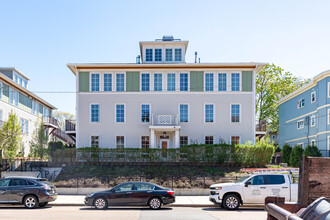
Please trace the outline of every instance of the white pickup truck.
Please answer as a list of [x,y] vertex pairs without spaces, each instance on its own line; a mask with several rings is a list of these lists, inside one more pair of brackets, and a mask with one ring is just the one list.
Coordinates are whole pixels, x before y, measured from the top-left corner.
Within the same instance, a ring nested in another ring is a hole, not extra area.
[[296,202],[298,198],[298,184],[294,183],[290,172],[288,173],[261,173],[253,174],[245,176],[238,180],[234,183],[229,183],[215,184],[210,186],[210,193],[209,200],[215,204],[219,205],[224,208],[231,210],[237,209],[242,204],[264,204],[265,198],[269,196],[278,196],[285,197],[285,202]]

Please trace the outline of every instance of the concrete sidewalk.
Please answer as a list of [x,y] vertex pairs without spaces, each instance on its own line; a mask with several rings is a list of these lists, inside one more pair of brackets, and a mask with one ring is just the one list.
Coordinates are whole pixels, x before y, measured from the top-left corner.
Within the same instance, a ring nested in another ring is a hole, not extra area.
[[[207,196],[176,196],[176,202],[172,204],[171,204],[167,206],[174,207],[214,207],[213,203],[209,201],[209,197]],[[79,195],[58,195],[58,197],[56,201],[49,203],[50,205],[55,206],[84,206],[84,200],[85,196]]]

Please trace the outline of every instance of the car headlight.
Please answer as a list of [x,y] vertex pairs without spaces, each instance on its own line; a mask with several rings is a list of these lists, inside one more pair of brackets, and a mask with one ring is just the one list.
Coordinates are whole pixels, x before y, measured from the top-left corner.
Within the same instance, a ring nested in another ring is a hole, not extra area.
[[221,190],[223,188],[221,187],[215,187],[216,190]]
[[91,194],[87,194],[87,197],[91,197],[95,194],[93,193],[89,193]]

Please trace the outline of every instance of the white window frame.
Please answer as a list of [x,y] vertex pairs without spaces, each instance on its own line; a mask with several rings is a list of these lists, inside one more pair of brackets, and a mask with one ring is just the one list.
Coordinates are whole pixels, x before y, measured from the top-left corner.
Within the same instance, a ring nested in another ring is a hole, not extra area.
[[[317,116],[313,115],[311,117],[311,127],[315,127],[316,123],[316,117]],[[313,121],[314,118],[314,124],[312,123]]]
[[232,137],[239,137],[239,143],[237,144],[241,144],[241,136],[237,135],[231,135],[230,138],[230,146],[232,143]]
[[[297,130],[303,129],[304,127],[304,120],[301,120],[297,121]],[[299,128],[299,122],[302,122],[302,127]]]
[[[177,73],[178,78],[177,83],[179,93],[180,92],[190,92],[190,74],[187,70],[186,72],[182,71],[181,73],[180,71],[178,75]],[[187,85],[188,83],[187,87],[188,85],[187,91],[181,91],[180,87],[181,83],[181,77],[180,79],[181,74],[187,74]]]
[[330,107],[327,112],[328,114],[327,115],[327,120],[328,118],[327,122],[329,126],[330,124]]
[[[126,135],[117,135],[116,133],[115,138],[114,143],[115,141],[114,147],[115,149],[119,149],[117,147],[117,137],[122,136],[124,137],[124,148],[123,149],[127,148],[126,147],[127,139],[126,140]],[[150,136],[149,138],[149,146],[150,144]],[[150,146],[149,147],[150,149]]]
[[[164,84],[165,91],[170,92],[176,92],[177,90],[177,83],[178,85],[177,80],[177,73],[173,72],[166,72],[166,74],[164,74],[166,79],[164,80],[165,86]],[[170,74],[174,74],[174,91],[169,91],[168,88],[168,75]]]
[[[154,62],[154,48],[153,48],[148,47],[144,48],[144,56],[145,54],[144,58],[144,62]],[[147,55],[146,51],[148,50],[151,49],[152,54],[151,52],[152,56],[151,59],[152,57],[151,61],[147,61]]]
[[328,82],[328,93],[327,97],[330,98],[330,82]]
[[[226,91],[239,92],[243,91],[242,90],[242,75],[241,71],[231,71],[229,74],[230,77],[229,78],[230,78],[227,82],[229,81],[229,85],[228,83],[227,88],[231,88]],[[232,88],[232,74],[239,74],[240,79],[239,80],[240,85],[239,86],[239,91],[233,91]],[[228,78],[228,74],[227,77]]]
[[[152,74],[150,73],[149,73],[144,72],[140,73],[140,91],[143,92],[150,92],[152,88],[151,89],[151,84],[152,78],[151,80]],[[149,90],[145,91],[142,90],[142,75],[145,74],[149,75]]]
[[[314,103],[316,100],[316,92],[314,90],[311,94],[311,103]],[[313,94],[315,99],[313,102]]]
[[311,142],[311,146],[316,146],[315,143],[316,143],[315,139],[312,139]]
[[[215,119],[216,115],[216,107],[214,103],[204,103],[203,108],[203,119],[204,117],[203,122],[205,124],[214,124],[216,121],[216,117]],[[205,118],[206,114],[206,105],[213,105],[213,122],[206,122],[206,116]]]
[[[231,83],[229,83],[229,79],[228,74],[229,76],[228,72],[219,72],[215,75],[217,75],[216,85],[217,89],[216,91],[220,92],[224,92],[231,91],[231,86],[228,85]],[[226,77],[226,85],[225,89],[227,90],[224,91],[220,91],[219,88],[220,90],[219,83],[219,74],[224,74]],[[230,87],[230,89],[228,88]]]
[[[204,87],[203,91],[210,92],[218,91],[215,89],[217,86],[215,86],[215,78],[216,78],[214,73],[212,72],[205,72],[204,75]],[[213,82],[212,91],[206,91],[206,75],[208,74],[212,74],[213,76]]]
[[[126,76],[125,72],[115,72],[113,75],[115,76],[113,77],[115,80],[114,84],[115,86],[113,90],[113,91],[118,92],[125,92],[126,90]],[[123,74],[124,76],[124,90],[122,91],[117,91],[117,74]]]
[[150,149],[150,135],[149,134],[147,135],[141,135],[140,138],[140,147],[141,149],[145,149],[145,148],[142,148],[142,138],[145,137],[149,137],[149,147],[147,148],[146,149]]
[[[99,72],[90,72],[89,83],[90,83],[90,87],[89,91],[92,92],[98,92],[103,91],[102,87],[103,89],[102,82],[103,84],[102,76],[104,75]],[[99,90],[97,91],[92,91],[92,74],[98,74],[99,76]]]
[[[96,124],[101,123],[101,105],[98,103],[90,103],[89,119],[89,122],[93,124]],[[98,122],[92,122],[92,116],[91,118],[92,111],[91,106],[93,105],[98,105],[99,107],[99,109]]]
[[[189,103],[179,103],[178,105],[178,109],[179,123],[189,123],[190,121],[190,107]],[[181,117],[180,114],[180,105],[187,105],[188,107],[188,113],[187,111],[188,117],[188,121],[186,122],[180,122]]]
[[104,91],[104,84],[105,83],[104,78],[105,78],[104,75],[106,74],[110,74],[111,76],[111,91],[105,91],[106,92],[113,92],[114,90],[114,83],[115,85],[114,80],[114,74],[111,72],[105,72],[100,75],[102,75],[102,79],[100,84],[102,84],[102,90],[100,91]]
[[[229,108],[230,114],[230,123],[233,124],[240,124],[242,122],[242,118],[241,113],[242,112],[241,109],[241,104],[239,103],[230,103],[230,110]],[[239,105],[239,122],[232,122],[232,105]]]
[[[114,122],[117,124],[125,124],[126,122],[126,103],[115,103],[114,108]],[[117,105],[124,105],[124,122],[117,122],[117,118],[116,113]],[[120,136],[122,135],[117,135]]]
[[[297,105],[297,109],[300,109],[304,107],[305,106],[305,100],[306,99],[302,98],[300,100],[299,98]],[[304,104],[302,105],[303,102]],[[304,102],[303,101],[304,99]]]
[[212,139],[213,143],[209,145],[214,145],[215,143],[215,137],[212,135],[205,135],[204,138],[204,143],[206,146],[206,137],[212,137]]
[[[156,72],[152,74],[153,86],[151,91],[160,92],[164,91],[164,74],[160,72]],[[157,75],[161,75],[161,88],[162,86],[161,90],[155,90],[155,76]]]
[[179,138],[179,147],[181,147],[181,137],[187,137],[187,145],[191,144],[190,143],[190,140],[188,135],[180,135]]
[[90,147],[92,147],[92,136],[98,136],[98,140],[99,138],[98,143],[98,148],[100,148],[101,138],[99,134],[90,134],[89,143],[90,143]]
[[[152,122],[151,106],[151,103],[141,103],[140,106],[140,123],[147,124]],[[149,122],[143,122],[142,119],[142,105],[149,105]],[[126,110],[126,105],[125,107],[125,112]]]

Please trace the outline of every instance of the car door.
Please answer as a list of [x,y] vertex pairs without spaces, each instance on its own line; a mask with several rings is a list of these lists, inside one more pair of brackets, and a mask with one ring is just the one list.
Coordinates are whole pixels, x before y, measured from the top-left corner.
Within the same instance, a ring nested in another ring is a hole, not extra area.
[[8,188],[10,181],[10,179],[1,179],[0,182],[0,203],[6,203],[8,200]]
[[249,182],[252,184],[250,185],[245,185],[245,187],[243,186],[244,195],[244,199],[243,201],[244,203],[248,203],[263,204],[264,202],[266,188],[264,179],[264,175],[256,175],[245,182]]
[[133,183],[124,183],[114,188],[115,192],[110,194],[108,199],[109,205],[131,205],[132,195],[132,191]]
[[133,187],[132,194],[132,201],[134,204],[135,205],[146,205],[148,202],[149,198],[150,198],[154,195],[152,194],[154,186],[150,184],[146,183],[135,183]]
[[276,196],[285,197],[285,201],[288,202],[290,201],[290,184],[288,183],[286,183],[285,178],[283,174],[274,174],[270,175],[265,175],[265,182],[267,190],[265,197],[270,196]]
[[19,203],[22,202],[23,197],[27,194],[29,185],[28,184],[26,180],[22,179],[12,179],[9,185],[8,190],[8,200],[10,201]]

